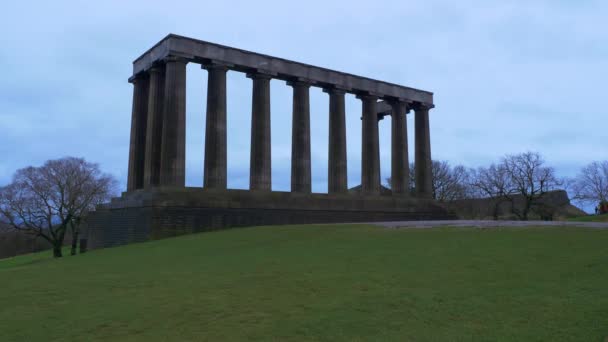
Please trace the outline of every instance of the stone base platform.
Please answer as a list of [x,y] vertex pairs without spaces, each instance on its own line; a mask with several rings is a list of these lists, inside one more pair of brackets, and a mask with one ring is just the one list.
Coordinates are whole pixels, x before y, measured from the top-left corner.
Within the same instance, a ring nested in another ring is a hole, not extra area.
[[441,220],[456,218],[435,201],[387,196],[364,196],[357,194],[302,194],[287,192],[260,192],[245,190],[227,190],[221,191],[198,188],[155,188],[124,193],[121,197],[113,199],[110,203],[99,206],[96,211],[91,213],[88,220],[88,232],[89,248],[100,248],[169,237],[190,233],[244,226],[287,224],[369,222],[416,220]]

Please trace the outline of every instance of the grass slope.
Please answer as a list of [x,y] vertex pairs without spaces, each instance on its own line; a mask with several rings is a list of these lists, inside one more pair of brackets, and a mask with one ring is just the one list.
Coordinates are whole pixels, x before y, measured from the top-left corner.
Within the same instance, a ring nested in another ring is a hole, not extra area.
[[97,340],[135,341],[188,340],[230,341],[235,340],[344,340],[443,341],[474,340],[511,341],[601,341],[608,335],[608,231],[565,228],[476,230],[470,229],[393,230],[365,226],[343,225],[324,226],[247,228],[200,234],[91,252],[84,255],[53,260],[46,254],[31,255],[0,261],[0,332],[2,341]]

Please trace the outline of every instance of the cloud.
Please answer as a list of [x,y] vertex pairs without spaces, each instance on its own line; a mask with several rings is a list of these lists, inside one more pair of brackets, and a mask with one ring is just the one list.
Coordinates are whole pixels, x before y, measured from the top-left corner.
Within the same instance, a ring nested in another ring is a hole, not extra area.
[[[273,1],[195,2],[125,1],[14,2],[4,5],[0,18],[1,38],[0,63],[3,67],[0,89],[0,185],[9,181],[15,169],[66,155],[83,156],[125,181],[126,176],[132,88],[125,80],[131,75],[131,61],[170,32],[433,91],[437,107],[430,113],[433,157],[471,166],[492,162],[504,154],[537,149],[565,175],[592,160],[608,159],[608,151],[605,147],[605,92],[608,80],[608,28],[606,22],[608,5],[598,1],[491,1],[330,1],[287,2]],[[248,179],[251,82],[240,73],[228,73],[228,158],[230,186],[246,188]],[[202,182],[206,72],[195,65],[188,66],[187,139],[187,184],[201,186]],[[272,83],[273,188],[289,190],[291,127],[291,89],[276,79]],[[327,95],[313,89],[311,96],[313,190],[325,192],[327,175]],[[360,102],[350,95],[347,99],[348,176],[350,186],[359,184],[361,147]],[[390,118],[380,123],[382,179],[390,175]],[[410,156],[413,160],[413,120],[409,118]]]

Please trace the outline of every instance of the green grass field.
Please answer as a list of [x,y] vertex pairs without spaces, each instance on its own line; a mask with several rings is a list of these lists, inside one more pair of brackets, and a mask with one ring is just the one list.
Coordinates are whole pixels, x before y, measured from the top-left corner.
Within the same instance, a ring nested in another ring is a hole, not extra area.
[[573,218],[568,219],[568,221],[583,222],[608,222],[608,214],[605,214],[601,215],[591,215]]
[[338,341],[603,341],[608,335],[608,231],[574,228],[392,230],[360,225],[317,225],[249,228],[213,232],[96,251],[53,261],[49,253],[30,255],[0,261],[0,341],[50,341],[60,340],[89,341],[150,341],[315,340]]

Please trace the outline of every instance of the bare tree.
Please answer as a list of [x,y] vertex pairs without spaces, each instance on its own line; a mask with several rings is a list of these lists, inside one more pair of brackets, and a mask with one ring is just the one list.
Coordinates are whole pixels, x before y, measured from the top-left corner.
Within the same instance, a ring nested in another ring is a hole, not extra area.
[[[432,175],[433,197],[439,201],[450,201],[467,198],[471,198],[471,190],[469,178],[470,176],[470,170],[461,165],[452,167],[448,161],[438,161],[434,160],[432,163]],[[410,162],[409,171],[409,187],[411,195],[415,194],[415,165]],[[391,182],[389,177],[387,181],[390,186]]]
[[595,161],[582,168],[578,175],[573,181],[571,187],[574,193],[574,199],[583,203],[593,203],[595,206],[598,203],[608,202],[608,161],[599,162]]
[[409,166],[409,182],[408,187],[411,195],[414,196],[415,194],[415,180],[416,182],[415,173],[415,165],[414,163],[410,163]]
[[434,199],[441,201],[452,201],[454,200],[470,198],[471,193],[469,183],[470,171],[462,165],[458,165],[453,167],[446,161],[432,161],[432,168],[433,180],[432,182]]
[[545,166],[545,162],[539,153],[530,152],[514,155],[509,155],[503,158],[502,164],[509,179],[509,188],[505,195],[512,203],[514,199],[511,195],[520,195],[523,200],[523,208],[519,209],[514,205],[512,206],[514,214],[518,216],[521,220],[528,220],[528,216],[531,209],[542,204],[542,197],[548,192],[553,190],[563,183],[556,177],[554,168]]
[[510,181],[511,180],[504,165],[492,163],[488,168],[481,167],[472,172],[471,181],[471,185],[476,191],[477,197],[486,197],[491,200],[493,219],[498,220],[500,205],[505,202],[510,194],[512,194],[512,187]]
[[[415,167],[414,163],[410,163],[409,166],[409,182],[408,187],[410,195],[413,196],[415,195]],[[391,188],[392,181],[390,176],[386,179],[386,187]]]
[[98,204],[108,200],[115,193],[116,181],[112,176],[102,173],[97,164],[87,162],[83,159],[69,157],[56,160],[50,160],[40,167],[29,167],[16,171],[11,184],[0,188],[0,218],[4,219],[12,228],[44,239],[52,244],[54,257],[62,257],[61,250],[67,228],[72,229],[73,249],[71,253],[75,254],[75,243],[78,239],[79,225],[84,215]]

